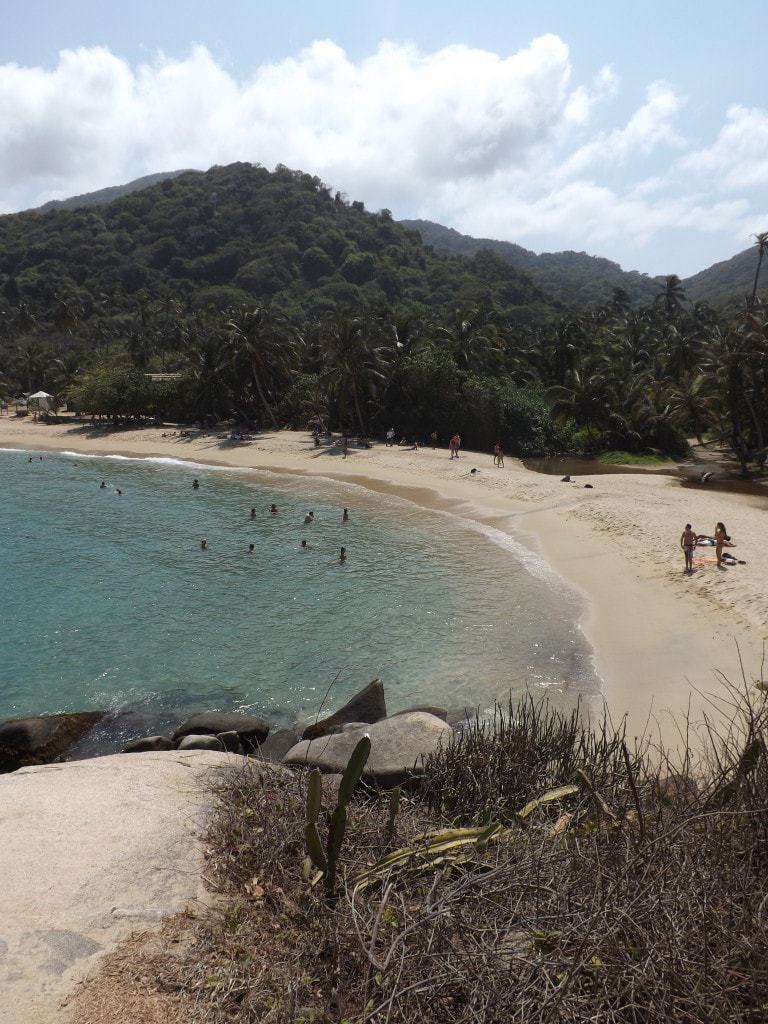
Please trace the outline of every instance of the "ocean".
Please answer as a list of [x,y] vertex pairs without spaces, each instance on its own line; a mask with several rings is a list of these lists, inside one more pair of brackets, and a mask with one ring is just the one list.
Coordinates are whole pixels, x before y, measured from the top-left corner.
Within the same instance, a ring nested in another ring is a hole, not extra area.
[[[243,709],[284,725],[338,705],[373,678],[382,678],[391,711],[422,703],[485,708],[529,688],[566,704],[598,689],[589,646],[577,625],[582,610],[580,599],[542,562],[504,533],[356,486],[315,478],[213,468],[170,460],[0,451],[0,562],[4,584],[0,628],[0,719],[70,710],[106,709],[114,726],[101,732],[98,743],[115,750],[126,737],[164,729],[194,710]],[[349,552],[344,565],[337,556],[343,544]],[[350,522],[341,521],[344,506],[350,509]],[[309,509],[316,521],[304,526]]]

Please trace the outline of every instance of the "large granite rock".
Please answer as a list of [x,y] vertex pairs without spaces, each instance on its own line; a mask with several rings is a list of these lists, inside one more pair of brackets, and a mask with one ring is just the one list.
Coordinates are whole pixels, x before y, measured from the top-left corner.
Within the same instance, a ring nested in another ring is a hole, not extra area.
[[[225,771],[248,769],[249,762],[235,755],[202,751],[118,754],[40,767],[28,767],[0,778],[0,1021],[5,1024],[64,1024],[71,1016],[61,1004],[83,976],[95,968],[99,955],[133,932],[156,925],[162,918],[207,899],[202,874],[204,863],[202,839],[215,798],[215,782]],[[273,772],[280,769],[250,762],[250,771]]]
[[432,715],[444,721],[448,722],[448,709],[442,706],[418,705],[407,709],[394,713],[392,717],[396,717],[405,714],[415,712],[424,712]]
[[402,784],[418,777],[423,771],[422,758],[438,749],[441,743],[447,743],[452,733],[451,727],[435,716],[422,712],[412,712],[396,716],[377,723],[308,741],[304,740],[295,745],[283,759],[283,764],[296,767],[318,767],[323,773],[334,774],[343,773],[352,752],[362,736],[367,733],[371,740],[371,753],[363,775],[364,780],[383,788]]
[[340,732],[344,724],[361,722],[372,724],[386,718],[387,713],[383,685],[377,678],[350,699],[344,706],[328,717],[306,727],[302,733],[302,740],[310,740]]
[[300,739],[299,735],[292,729],[276,729],[271,731],[267,738],[259,747],[257,753],[260,758],[269,762],[280,763],[285,755]]
[[40,765],[50,763],[63,755],[71,747],[103,717],[103,712],[79,712],[12,720],[0,723],[0,772],[11,772],[25,766]]
[[173,749],[174,744],[167,736],[155,735],[136,739],[128,742],[123,749],[123,753],[137,753],[157,751],[167,751]]
[[181,724],[174,732],[173,739],[177,741],[183,737],[191,734],[200,735],[204,734],[215,735],[227,732],[236,732],[245,751],[253,750],[267,738],[270,728],[270,724],[258,717],[238,713],[208,712],[193,715]]

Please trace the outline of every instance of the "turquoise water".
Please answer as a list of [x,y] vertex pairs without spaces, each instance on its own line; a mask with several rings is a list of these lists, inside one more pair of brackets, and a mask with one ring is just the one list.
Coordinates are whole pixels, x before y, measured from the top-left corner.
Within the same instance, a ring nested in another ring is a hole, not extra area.
[[[111,710],[114,736],[101,737],[108,747],[125,735],[163,726],[191,711],[211,708],[251,710],[283,723],[314,713],[330,686],[329,705],[336,705],[375,676],[382,678],[391,710],[421,702],[481,706],[515,688],[538,687],[569,696],[596,688],[589,647],[575,624],[580,610],[576,598],[512,541],[490,530],[482,537],[462,520],[331,481],[207,468],[165,460],[138,460],[0,451],[0,561],[4,581],[0,641],[0,718],[94,708]],[[349,550],[347,564],[338,563],[341,544]],[[307,510],[315,511],[316,522],[302,525]],[[351,522],[341,522],[342,506],[350,507]],[[279,516],[268,515],[271,502],[278,504]],[[200,550],[200,537],[207,537],[209,550]],[[312,550],[299,550],[304,537]]]

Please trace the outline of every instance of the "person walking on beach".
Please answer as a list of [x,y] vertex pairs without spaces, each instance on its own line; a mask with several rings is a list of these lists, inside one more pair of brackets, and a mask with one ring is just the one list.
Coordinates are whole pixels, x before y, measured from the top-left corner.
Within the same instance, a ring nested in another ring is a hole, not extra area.
[[386,434],[386,446],[390,447],[394,445],[395,433],[395,427],[390,427]]
[[680,540],[680,545],[684,552],[685,560],[685,571],[691,573],[693,570],[693,554],[697,541],[697,535],[693,530],[691,524],[686,524]]
[[495,445],[496,464],[499,468],[503,468],[504,464],[504,451],[500,441]]
[[449,442],[450,458],[453,459],[459,457],[459,451],[461,440],[459,435],[456,432],[451,438]]
[[433,431],[430,436],[432,450],[436,450],[438,439],[438,435],[436,431]]

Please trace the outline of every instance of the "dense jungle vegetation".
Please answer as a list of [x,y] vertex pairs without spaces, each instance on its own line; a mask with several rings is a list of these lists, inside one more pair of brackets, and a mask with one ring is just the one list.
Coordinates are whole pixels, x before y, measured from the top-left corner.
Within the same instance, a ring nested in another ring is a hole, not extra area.
[[[768,234],[757,237],[754,286],[744,308],[724,314],[702,302],[690,303],[677,276],[666,278],[646,304],[634,307],[627,292],[616,287],[608,301],[574,313],[551,301],[526,273],[486,250],[468,257],[439,255],[384,210],[373,214],[303,172],[236,164],[210,171],[185,173],[101,207],[32,212],[0,218],[0,394],[7,399],[42,388],[78,409],[122,420],[150,416],[191,422],[227,419],[262,427],[303,426],[318,416],[337,427],[371,435],[393,425],[400,435],[423,438],[435,430],[442,439],[458,429],[468,446],[489,447],[499,438],[510,452],[525,455],[617,449],[684,455],[688,436],[715,435],[733,448],[744,462],[765,449],[768,426],[768,319],[756,292]],[[180,374],[175,380],[151,381],[148,373]]]

